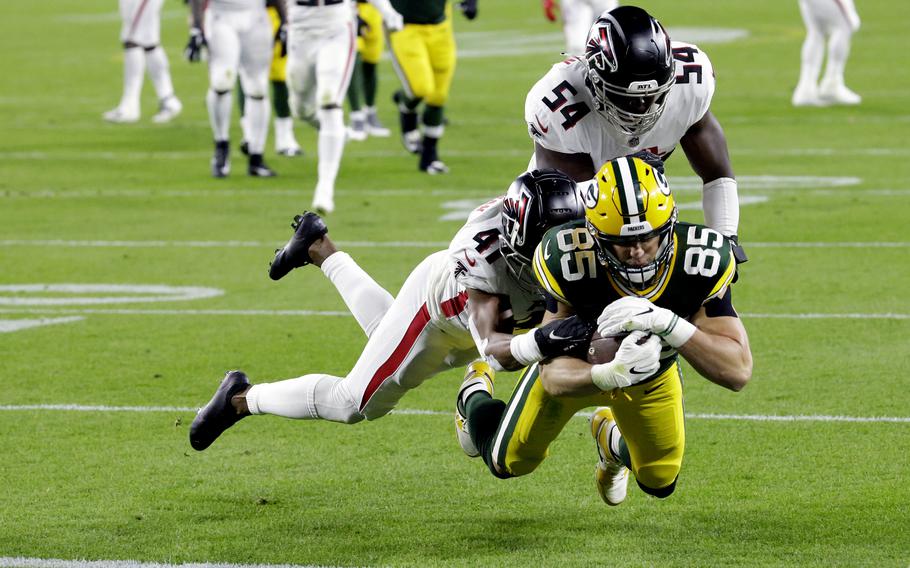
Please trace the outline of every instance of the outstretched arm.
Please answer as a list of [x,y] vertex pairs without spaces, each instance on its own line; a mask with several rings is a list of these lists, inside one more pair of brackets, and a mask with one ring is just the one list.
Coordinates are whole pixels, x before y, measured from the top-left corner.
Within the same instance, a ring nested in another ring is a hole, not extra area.
[[480,355],[498,370],[517,370],[537,361],[577,351],[587,346],[593,331],[593,324],[574,317],[550,318],[547,324],[521,335],[512,335],[511,323],[507,324],[506,313],[507,307],[500,296],[492,295],[479,290],[468,288],[469,325]]

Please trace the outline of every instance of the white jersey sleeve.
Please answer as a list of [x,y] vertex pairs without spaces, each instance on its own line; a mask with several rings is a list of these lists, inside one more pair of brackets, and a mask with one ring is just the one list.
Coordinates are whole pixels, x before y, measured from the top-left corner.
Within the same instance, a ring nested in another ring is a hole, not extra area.
[[545,307],[543,292],[534,279],[532,270],[526,270],[527,278],[517,279],[510,270],[502,252],[500,207],[503,198],[499,197],[480,206],[470,215],[467,223],[460,229],[451,242],[448,251],[452,275],[460,288],[478,290],[492,295],[507,296],[512,315],[517,325],[524,327],[530,322],[537,322]]
[[668,102],[667,110],[676,115],[677,120],[690,126],[701,119],[709,109],[715,89],[716,82],[713,67],[707,55],[695,45],[681,42],[671,42],[676,71],[676,80],[671,94],[678,98],[678,103],[670,107]]

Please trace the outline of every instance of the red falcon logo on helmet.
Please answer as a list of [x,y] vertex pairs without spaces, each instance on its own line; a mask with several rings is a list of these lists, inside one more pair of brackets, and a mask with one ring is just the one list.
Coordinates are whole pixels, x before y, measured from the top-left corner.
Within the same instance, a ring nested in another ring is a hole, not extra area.
[[611,31],[611,23],[605,20],[599,20],[594,25],[589,36],[586,52],[589,63],[601,71],[608,72],[615,72],[618,68],[618,63],[613,46]]

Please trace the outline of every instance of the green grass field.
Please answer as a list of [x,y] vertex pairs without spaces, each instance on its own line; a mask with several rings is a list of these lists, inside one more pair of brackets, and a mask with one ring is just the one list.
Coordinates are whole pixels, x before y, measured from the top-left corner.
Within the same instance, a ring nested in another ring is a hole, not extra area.
[[[653,0],[645,5],[667,25],[673,38],[697,43],[711,55],[719,82],[712,109],[725,128],[743,202],[740,236],[751,258],[735,288],[735,302],[749,331],[756,366],[751,384],[738,395],[714,386],[686,368],[687,454],[676,493],[666,501],[649,498],[633,485],[623,506],[607,509],[593,488],[594,447],[582,417],[571,422],[540,469],[526,478],[498,481],[479,461],[466,459],[455,440],[451,415],[460,372],[442,374],[405,397],[397,414],[355,426],[267,418],[246,419],[203,454],[189,449],[187,427],[227,369],[242,368],[260,383],[317,371],[345,374],[365,341],[334,289],[316,269],[302,269],[276,284],[265,275],[272,251],[289,237],[289,218],[310,204],[316,169],[316,133],[298,124],[305,158],[266,157],[281,176],[267,181],[247,178],[237,150],[233,175],[224,181],[208,177],[211,137],[204,106],[206,71],[179,58],[186,33],[184,3],[167,0],[162,35],[185,112],[170,126],[150,123],[156,102],[146,78],[142,122],[122,126],[105,124],[99,116],[119,99],[122,72],[115,1],[58,0],[38,3],[0,2],[0,30],[7,46],[0,67],[0,329],[0,559],[0,566],[51,566],[39,560],[372,566],[910,566],[910,415],[906,371],[910,366],[910,75],[898,56],[910,50],[903,18],[884,2],[857,3],[864,24],[854,41],[846,82],[865,98],[857,108],[795,109],[789,105],[804,31],[795,2]],[[485,0],[475,23],[454,17],[461,50],[441,153],[453,172],[447,176],[423,176],[395,138],[347,145],[330,232],[378,281],[394,292],[418,261],[450,239],[469,207],[501,192],[526,164],[532,148],[522,118],[526,90],[560,57],[561,33],[543,19],[536,1]],[[700,221],[700,186],[680,150],[667,166],[685,220]],[[224,293],[205,298],[136,298],[109,285],[213,288]],[[397,119],[389,98],[397,80],[387,61],[381,67],[380,115],[391,127]],[[715,42],[706,33],[716,28],[746,31],[731,42]],[[82,293],[23,289],[23,285],[85,285]],[[497,392],[506,398],[515,376],[499,374]],[[102,296],[122,303],[90,303]]]

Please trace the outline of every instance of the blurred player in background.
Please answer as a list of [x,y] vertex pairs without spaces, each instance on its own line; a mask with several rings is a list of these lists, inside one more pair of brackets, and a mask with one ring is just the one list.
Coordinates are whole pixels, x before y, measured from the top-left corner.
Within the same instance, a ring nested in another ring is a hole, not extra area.
[[[356,55],[356,23],[354,9],[350,0],[289,0],[288,80],[292,113],[298,118],[318,126],[318,178],[312,203],[313,208],[324,214],[334,211],[334,190],[345,141],[345,130],[342,105],[350,82]],[[390,29],[400,29],[401,17],[386,0],[370,0],[381,12],[386,26]]]
[[[264,162],[263,155],[268,128],[270,110],[268,98],[268,73],[273,47],[273,35],[264,0],[190,0],[191,12],[191,24],[190,37],[184,53],[190,62],[200,61],[204,46],[209,50],[209,89],[205,98],[214,139],[215,149],[211,164],[212,176],[218,178],[226,177],[230,173],[229,138],[232,107],[232,91],[239,76],[246,98],[245,113],[249,122],[248,139],[249,146],[248,175],[256,177],[272,177],[276,175]],[[284,21],[284,6],[279,2],[275,2],[280,16]]]
[[[852,0],[799,0],[800,11],[806,27],[806,36],[801,51],[801,69],[799,81],[792,97],[792,105],[797,106],[824,106],[830,104],[854,105],[861,103],[861,97],[845,86],[844,71],[849,54],[852,34],[859,29],[861,23]],[[819,83],[819,78],[826,49],[827,37],[827,61],[824,75]]]
[[119,0],[119,9],[122,22],[120,37],[124,50],[124,73],[122,97],[117,107],[103,114],[104,120],[116,123],[130,123],[138,121],[140,117],[140,99],[144,74],[147,69],[159,101],[159,110],[153,117],[153,122],[160,123],[169,122],[181,112],[183,106],[174,93],[167,56],[160,44],[160,18],[163,0]]
[[457,397],[456,414],[465,425],[457,430],[465,452],[471,456],[481,455],[495,477],[505,478],[531,474],[547,456],[549,446],[573,415],[586,407],[599,406],[590,422],[599,457],[594,476],[599,494],[608,505],[619,505],[625,498],[629,470],[645,493],[664,499],[674,492],[686,446],[680,354],[707,380],[734,391],[742,390],[751,378],[752,360],[747,333],[733,306],[729,286],[737,270],[729,239],[706,226],[678,222],[675,201],[663,174],[635,157],[623,157],[603,165],[596,182],[581,189],[586,217],[547,231],[534,255],[534,268],[538,281],[556,301],[544,317],[544,324],[577,315],[597,321],[599,336],[606,338],[629,332],[610,361],[593,364],[576,357],[557,357],[526,369],[508,404],[492,398],[493,368],[482,362],[471,365]]
[[390,137],[390,131],[382,125],[378,117],[375,105],[378,83],[378,64],[381,58],[384,46],[382,19],[380,12],[366,0],[357,0],[358,23],[357,56],[354,71],[348,92],[348,101],[351,109],[348,136],[351,140],[360,141],[365,140],[367,136],[380,137]]
[[529,260],[545,229],[582,216],[583,208],[574,183],[563,174],[551,170],[525,173],[512,183],[506,196],[492,200],[475,210],[446,249],[430,255],[413,270],[394,299],[345,253],[336,250],[321,219],[312,212],[295,218],[295,235],[276,255],[270,268],[270,277],[277,280],[296,267],[311,263],[320,267],[339,292],[368,339],[353,369],[344,377],[315,373],[279,382],[251,385],[243,372],[229,372],[207,406],[199,412],[189,431],[193,449],[203,450],[236,421],[250,414],[269,414],[304,420],[320,419],[349,424],[378,419],[390,412],[405,394],[439,372],[465,364],[482,353],[496,358],[505,368],[518,369],[535,361],[587,346],[594,325],[571,317],[519,336],[512,336],[514,327],[532,328],[544,313],[543,289],[535,283]]
[[[548,73],[533,86],[526,99],[525,118],[534,146],[534,155],[528,168],[555,168],[565,172],[578,182],[590,180],[600,166],[612,159],[646,149],[665,160],[680,144],[694,172],[703,180],[703,206],[705,223],[736,241],[739,221],[739,207],[737,187],[723,130],[710,110],[715,84],[714,70],[706,54],[695,45],[671,41],[662,25],[640,7],[622,6],[600,16],[589,32],[584,56],[570,58],[553,66]],[[737,260],[744,263],[746,256],[736,243]]]
[[[456,48],[451,19],[451,8],[445,0],[393,0],[394,7],[403,15],[405,24],[402,30],[389,36],[394,67],[404,88],[395,93],[394,99],[398,106],[402,141],[408,151],[420,155],[418,166],[420,170],[432,175],[446,173],[450,170],[438,157],[438,143],[444,132],[444,106],[447,99],[456,64]],[[477,0],[464,0],[458,5],[466,19],[473,20],[477,15]],[[418,129],[418,106],[424,104],[422,118],[423,134]]]
[[[272,92],[272,103],[275,115],[274,121],[275,149],[277,154],[290,157],[299,156],[303,153],[295,137],[293,129],[293,119],[290,112],[288,91],[286,79],[287,46],[280,41],[276,41],[274,46],[269,74]],[[243,133],[243,139],[240,145],[240,149],[244,154],[249,155],[248,131],[250,126],[245,114],[245,97],[242,89],[242,85],[238,83],[238,104],[241,116],[240,122]],[[275,4],[285,0],[267,0],[267,10],[271,21],[273,34],[277,37],[281,34],[282,21]]]
[[554,23],[557,19],[557,11],[561,13],[566,46],[566,54],[580,56],[584,54],[585,48],[585,40],[592,24],[604,11],[612,10],[618,6],[618,0],[541,0],[545,16],[550,21]]

